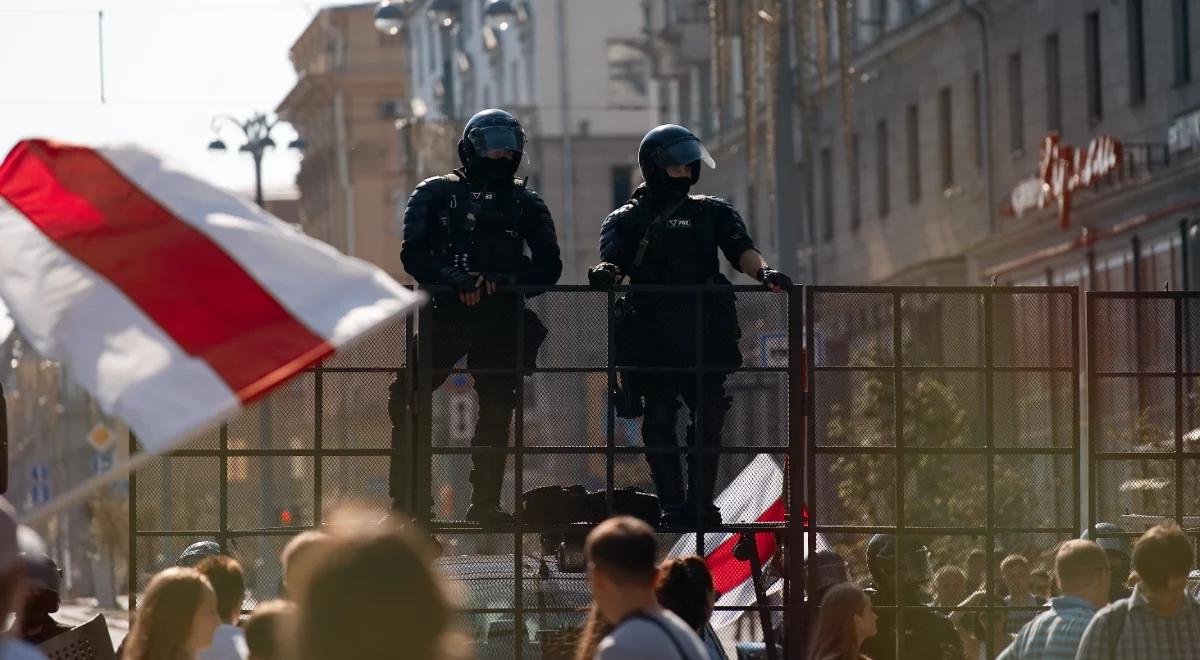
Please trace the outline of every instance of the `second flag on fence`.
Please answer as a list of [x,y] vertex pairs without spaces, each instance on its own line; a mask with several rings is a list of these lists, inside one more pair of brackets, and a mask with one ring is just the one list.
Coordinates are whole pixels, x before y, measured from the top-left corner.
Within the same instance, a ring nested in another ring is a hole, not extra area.
[[19,142],[0,166],[0,293],[21,333],[43,357],[63,362],[67,373],[89,391],[105,412],[125,420],[149,451],[163,451],[231,415],[312,364],[414,306],[419,298],[375,266],[342,254],[244,200],[180,172],[166,168],[156,157],[134,148],[96,149],[37,140]]
[[[720,507],[724,520],[755,522],[780,522],[784,520],[785,506],[783,499],[784,474],[777,464],[769,455],[761,454],[754,458],[717,498],[715,504]],[[756,599],[750,564],[737,559],[733,553],[739,534],[719,532],[704,535],[703,554],[713,576],[715,588],[720,595],[716,606],[753,606]],[[686,534],[680,538],[668,553],[669,558],[697,553],[697,540],[695,534]],[[774,553],[776,548],[774,533],[756,534],[759,558],[765,563]],[[718,610],[712,616],[711,623],[715,629],[733,622],[742,613],[738,611]],[[762,588],[772,592],[776,581],[772,580]]]

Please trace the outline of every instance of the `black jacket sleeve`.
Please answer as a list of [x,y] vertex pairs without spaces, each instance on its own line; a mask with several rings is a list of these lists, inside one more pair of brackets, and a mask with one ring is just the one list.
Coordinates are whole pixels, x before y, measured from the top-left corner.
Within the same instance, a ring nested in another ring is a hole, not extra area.
[[403,221],[403,240],[401,250],[401,259],[405,269],[418,283],[428,285],[440,283],[440,276],[433,257],[433,248],[438,225],[437,211],[443,199],[446,182],[442,177],[432,177],[419,184],[411,194],[406,204]]
[[613,263],[619,267],[622,273],[628,273],[636,252],[637,243],[642,239],[632,228],[635,205],[627,204],[609,214],[602,223],[600,234],[600,253],[602,261]]
[[524,190],[522,209],[523,235],[530,252],[529,262],[524,270],[518,277],[520,284],[539,285],[554,285],[561,275],[563,266],[553,220],[548,208],[542,199],[534,191]]
[[755,243],[749,234],[745,224],[740,215],[728,201],[719,198],[707,197],[707,201],[714,206],[717,242],[725,257],[735,268],[739,268],[739,259],[744,252],[756,249]]

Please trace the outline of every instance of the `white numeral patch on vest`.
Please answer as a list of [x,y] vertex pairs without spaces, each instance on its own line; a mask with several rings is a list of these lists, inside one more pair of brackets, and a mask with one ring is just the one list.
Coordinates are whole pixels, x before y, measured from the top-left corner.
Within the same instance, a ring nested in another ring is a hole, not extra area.
[[667,221],[667,226],[671,228],[688,228],[692,227],[690,219],[682,218],[677,218],[675,219],[671,219]]

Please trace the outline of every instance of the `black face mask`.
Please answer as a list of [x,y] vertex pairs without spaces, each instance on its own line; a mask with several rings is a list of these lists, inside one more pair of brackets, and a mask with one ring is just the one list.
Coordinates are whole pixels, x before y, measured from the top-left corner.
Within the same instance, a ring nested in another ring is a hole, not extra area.
[[656,187],[660,197],[664,201],[673,203],[684,199],[687,195],[690,189],[691,183],[689,178],[664,177],[663,181]]
[[473,163],[472,172],[489,181],[498,182],[511,182],[520,163],[518,159],[502,159],[478,158]]

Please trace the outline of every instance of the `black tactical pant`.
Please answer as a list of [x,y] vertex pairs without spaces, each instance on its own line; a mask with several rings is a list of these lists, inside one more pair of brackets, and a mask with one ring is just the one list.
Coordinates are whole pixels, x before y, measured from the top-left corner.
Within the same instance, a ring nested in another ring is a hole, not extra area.
[[[455,300],[436,303],[433,312],[433,328],[423,331],[417,341],[431,341],[432,364],[428,367],[438,371],[449,369],[465,356],[471,369],[487,370],[500,369],[513,370],[506,373],[473,373],[474,387],[478,396],[479,411],[472,442],[473,447],[504,447],[508,445],[509,430],[516,403],[516,391],[520,375],[517,371],[517,326],[518,312],[513,295],[500,293],[487,296],[476,306],[468,308]],[[390,387],[388,407],[392,425],[392,456],[389,478],[389,492],[395,508],[402,508],[413,490],[408,490],[413,473],[409,461],[415,441],[410,415],[415,398],[414,370],[400,372]],[[500,499],[507,457],[503,454],[481,454],[473,456],[470,477],[473,505],[498,506]],[[546,331],[535,314],[527,308],[524,312],[525,362],[527,368],[535,363],[537,349],[545,337]],[[433,389],[440,387],[451,374],[437,373],[433,376]]]
[[[680,373],[646,375],[644,388],[645,408],[642,426],[643,443],[647,447],[679,447],[676,429],[680,398],[689,410],[689,422],[685,436],[685,446],[720,447],[722,427],[732,399],[726,396],[724,385],[725,374],[708,372],[704,374],[699,392],[695,375]],[[664,511],[687,514],[698,500],[703,508],[715,511],[714,501],[719,462],[719,454],[707,454],[700,458],[695,454],[680,455],[665,453],[647,453],[646,457],[654,483]],[[685,486],[683,466],[686,461],[688,480]],[[699,439],[696,432],[698,418],[700,428]]]

